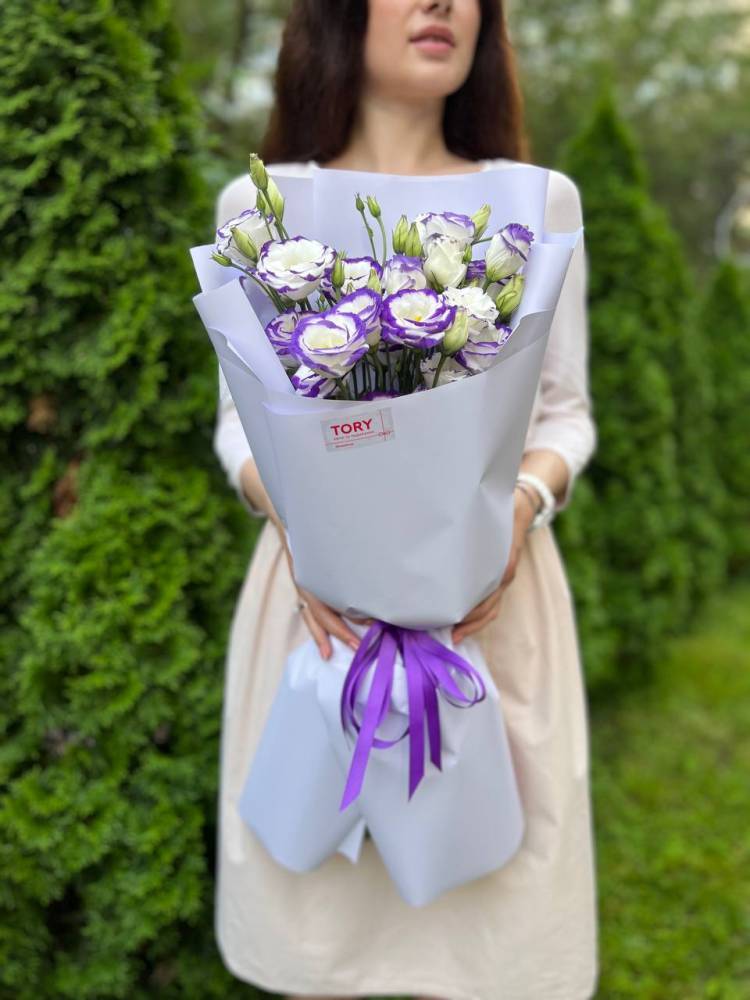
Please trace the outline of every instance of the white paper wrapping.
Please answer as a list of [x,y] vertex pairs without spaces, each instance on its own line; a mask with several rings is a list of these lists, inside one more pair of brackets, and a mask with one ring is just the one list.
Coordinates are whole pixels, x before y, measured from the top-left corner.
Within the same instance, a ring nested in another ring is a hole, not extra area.
[[[465,709],[440,699],[442,770],[438,770],[427,758],[423,777],[412,798],[408,799],[409,737],[388,748],[372,748],[361,793],[342,813],[338,810],[355,740],[341,729],[339,714],[341,688],[352,658],[351,650],[333,636],[333,655],[323,662],[312,639],[295,650],[289,658],[240,798],[240,815],[279,863],[296,872],[310,871],[336,850],[357,863],[366,826],[400,895],[412,906],[425,905],[447,890],[503,866],[515,853],[523,837],[524,823],[498,691],[477,643],[469,637],[453,647],[449,628],[436,630],[435,637],[470,661],[483,677],[487,698]],[[377,734],[386,740],[398,737],[409,723],[404,671],[398,655],[391,701],[392,713]],[[350,626],[362,636],[366,628],[351,621]],[[362,689],[362,701],[366,698],[369,684]]]
[[[431,179],[316,169],[308,177],[275,177],[286,200],[285,224],[290,232],[312,236],[358,257],[371,251],[353,204],[356,191],[377,196],[388,231],[401,215],[445,209],[472,214],[486,201],[492,208],[492,228],[519,221],[534,231],[522,301],[513,318],[513,333],[487,371],[413,395],[364,402],[298,397],[262,326],[274,313],[259,289],[247,283],[247,295],[233,269],[222,268],[210,259],[211,246],[191,250],[203,292],[193,298],[217,354],[266,489],[286,529],[297,582],[347,617],[372,617],[407,628],[426,628],[451,649],[450,628],[499,585],[509,557],[513,525],[513,490],[552,320],[570,259],[582,232],[546,233],[543,226],[549,171],[522,166]],[[290,655],[241,798],[240,813],[278,862],[300,873],[312,869],[337,850],[356,863],[366,825],[399,892],[411,905],[422,906],[444,891],[507,863],[520,843],[524,825],[499,696],[476,642],[466,638],[457,649],[485,678],[487,698],[464,709],[439,698],[443,770],[438,773],[425,749],[425,775],[408,801],[408,737],[390,748],[372,748],[360,795],[342,812],[338,809],[355,741],[342,731],[339,713],[342,685],[354,654],[333,636],[334,656],[323,662],[312,639]],[[403,731],[405,720],[404,669],[397,663],[387,725],[376,734],[387,739]],[[348,622],[361,636],[366,629]]]

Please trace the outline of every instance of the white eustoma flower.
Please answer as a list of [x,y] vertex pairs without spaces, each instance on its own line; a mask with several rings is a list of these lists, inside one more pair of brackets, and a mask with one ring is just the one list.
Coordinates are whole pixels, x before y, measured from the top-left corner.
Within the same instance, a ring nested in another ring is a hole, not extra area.
[[471,337],[472,331],[481,332],[485,327],[494,325],[498,315],[498,310],[490,296],[479,287],[474,285],[461,288],[448,287],[442,293],[445,300],[451,304],[461,307],[469,314],[469,336]]
[[257,267],[257,276],[276,291],[295,301],[303,299],[318,288],[323,278],[329,274],[335,262],[336,255],[334,249],[315,240],[298,236],[280,241],[268,241],[261,249]]
[[246,268],[254,265],[254,258],[241,250],[232,231],[236,229],[240,231],[243,237],[250,240],[255,249],[255,260],[261,246],[270,238],[268,225],[262,212],[254,208],[245,209],[238,217],[230,219],[217,229],[215,250],[219,254],[227,258],[235,265]]
[[503,324],[497,327],[491,326],[487,328],[481,339],[468,339],[465,345],[454,355],[457,361],[468,368],[474,373],[483,371],[491,366],[497,354],[508,340],[513,332],[511,327]]
[[[438,386],[459,380],[470,376],[471,372],[454,358],[449,356],[445,360],[441,368]],[[441,356],[440,351],[435,351],[432,356],[421,360],[419,364],[424,383],[427,388],[432,388],[437,367],[440,362]]]
[[427,244],[425,248],[426,257],[423,266],[424,272],[428,279],[442,288],[449,286],[457,286],[465,277],[467,265],[463,258],[464,251],[462,245],[457,241],[448,236],[434,236]]
[[514,274],[527,261],[530,246],[534,238],[533,232],[523,225],[516,223],[511,223],[495,234],[489,243],[485,258],[486,270],[486,277],[494,282]]
[[292,335],[291,349],[301,362],[317,372],[335,378],[343,377],[369,350],[366,338],[366,327],[359,315],[332,309],[321,313],[304,313],[299,320]]
[[330,397],[337,391],[337,383],[334,379],[315,371],[306,365],[301,364],[291,377],[291,382],[297,394],[309,397]]
[[383,292],[384,297],[392,295],[399,291],[406,289],[423,289],[427,287],[427,280],[422,269],[422,258],[400,254],[396,254],[387,260],[382,276]]
[[415,222],[420,239],[424,247],[433,238],[437,236],[446,236],[456,241],[463,251],[474,237],[476,228],[471,218],[463,214],[450,212],[438,213],[426,212],[417,216]]

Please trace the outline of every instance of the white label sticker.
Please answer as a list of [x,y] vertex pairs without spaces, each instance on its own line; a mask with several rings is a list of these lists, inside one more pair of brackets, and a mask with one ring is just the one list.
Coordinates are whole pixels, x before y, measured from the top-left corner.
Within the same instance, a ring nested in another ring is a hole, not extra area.
[[361,414],[348,415],[344,418],[334,418],[321,421],[323,436],[327,450],[347,449],[384,442],[392,439],[395,435],[391,407],[375,410],[371,410]]

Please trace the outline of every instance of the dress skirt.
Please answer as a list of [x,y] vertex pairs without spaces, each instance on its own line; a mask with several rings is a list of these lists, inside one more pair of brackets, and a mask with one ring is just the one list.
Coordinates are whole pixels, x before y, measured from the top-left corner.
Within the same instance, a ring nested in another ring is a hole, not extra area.
[[596,877],[590,790],[588,714],[572,597],[552,526],[543,526],[528,534],[514,577],[502,596],[497,617],[475,634],[499,690],[526,822],[521,848],[503,868],[453,889],[426,906],[414,908],[400,898],[371,839],[365,837],[356,865],[337,852],[310,873],[292,873],[275,862],[238,814],[238,800],[289,652],[311,637],[296,607],[297,595],[276,527],[267,519],[259,535],[233,617],[227,654],[221,748],[215,924],[216,938],[225,966],[237,977],[274,993],[354,996],[423,995],[453,1000],[587,1000],[594,995],[598,973]]

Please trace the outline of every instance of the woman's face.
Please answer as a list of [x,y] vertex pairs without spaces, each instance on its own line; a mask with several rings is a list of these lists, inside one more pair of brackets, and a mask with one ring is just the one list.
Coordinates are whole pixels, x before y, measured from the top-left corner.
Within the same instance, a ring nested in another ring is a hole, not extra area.
[[415,100],[444,97],[459,89],[470,73],[481,23],[480,0],[369,0],[367,29],[364,46],[365,82],[370,93],[385,97]]

